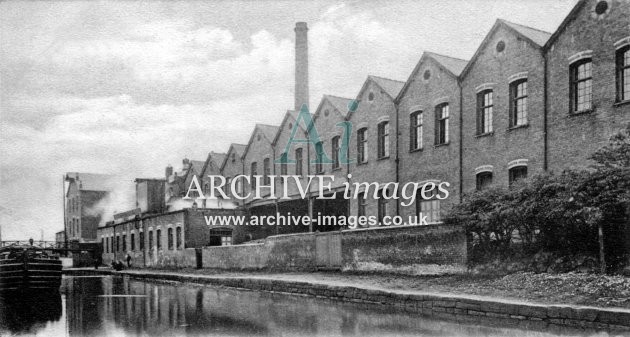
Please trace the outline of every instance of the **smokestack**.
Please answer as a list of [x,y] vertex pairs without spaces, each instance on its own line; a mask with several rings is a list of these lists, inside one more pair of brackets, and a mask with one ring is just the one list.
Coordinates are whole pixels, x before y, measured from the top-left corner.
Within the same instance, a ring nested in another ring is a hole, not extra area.
[[168,182],[168,178],[173,174],[173,168],[170,164],[166,167],[165,171],[165,175]]
[[308,28],[306,22],[297,22],[294,30],[296,34],[295,43],[295,93],[294,91],[295,99],[295,111],[299,111],[303,103],[310,107],[309,100],[308,66],[308,41],[307,36]]

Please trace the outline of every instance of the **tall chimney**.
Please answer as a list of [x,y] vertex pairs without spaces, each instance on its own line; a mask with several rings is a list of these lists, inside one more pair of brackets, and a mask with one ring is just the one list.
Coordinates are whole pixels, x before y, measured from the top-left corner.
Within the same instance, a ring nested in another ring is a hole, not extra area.
[[295,43],[295,93],[294,91],[295,99],[295,111],[299,111],[303,103],[310,107],[309,100],[308,66],[308,41],[307,36],[308,28],[306,22],[297,22],[294,30],[296,34]]

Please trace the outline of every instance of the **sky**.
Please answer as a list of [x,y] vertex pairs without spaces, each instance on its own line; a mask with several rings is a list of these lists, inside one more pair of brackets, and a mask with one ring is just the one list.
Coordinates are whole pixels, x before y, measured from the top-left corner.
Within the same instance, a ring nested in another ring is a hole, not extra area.
[[44,239],[53,240],[55,232],[63,230],[63,176],[65,172],[107,173],[120,177],[121,183],[130,184],[137,177],[163,177],[166,164],[179,169],[183,158],[204,161],[210,151],[227,152],[230,143],[246,143],[256,123],[279,125],[285,111],[292,108],[294,79],[294,26],[297,21],[308,22],[310,88],[311,106],[316,106],[324,93],[354,98],[368,74],[405,81],[425,50],[469,60],[498,17],[553,33],[578,0],[485,0],[363,1],[224,1],[161,1],[6,1],[0,3],[0,210],[0,223],[3,240],[39,238],[43,230]]

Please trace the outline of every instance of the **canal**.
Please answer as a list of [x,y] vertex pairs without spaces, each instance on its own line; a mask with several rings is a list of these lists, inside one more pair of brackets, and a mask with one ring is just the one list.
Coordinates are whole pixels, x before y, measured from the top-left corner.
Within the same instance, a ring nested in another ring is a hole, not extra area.
[[264,292],[243,291],[191,284],[140,281],[116,276],[64,277],[60,293],[30,298],[0,298],[0,335],[33,336],[274,336],[537,336],[557,336],[550,333],[447,322],[396,311],[392,309],[306,297]]

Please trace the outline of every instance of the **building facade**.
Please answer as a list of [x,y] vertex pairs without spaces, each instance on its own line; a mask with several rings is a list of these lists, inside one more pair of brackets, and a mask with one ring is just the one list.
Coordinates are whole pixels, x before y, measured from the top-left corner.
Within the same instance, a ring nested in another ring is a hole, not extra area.
[[97,228],[101,220],[101,212],[99,208],[99,203],[105,200],[113,187],[112,176],[99,174],[71,172],[66,174],[65,179],[67,186],[65,197],[65,230],[66,232],[64,240],[83,242],[92,242],[97,239]]

